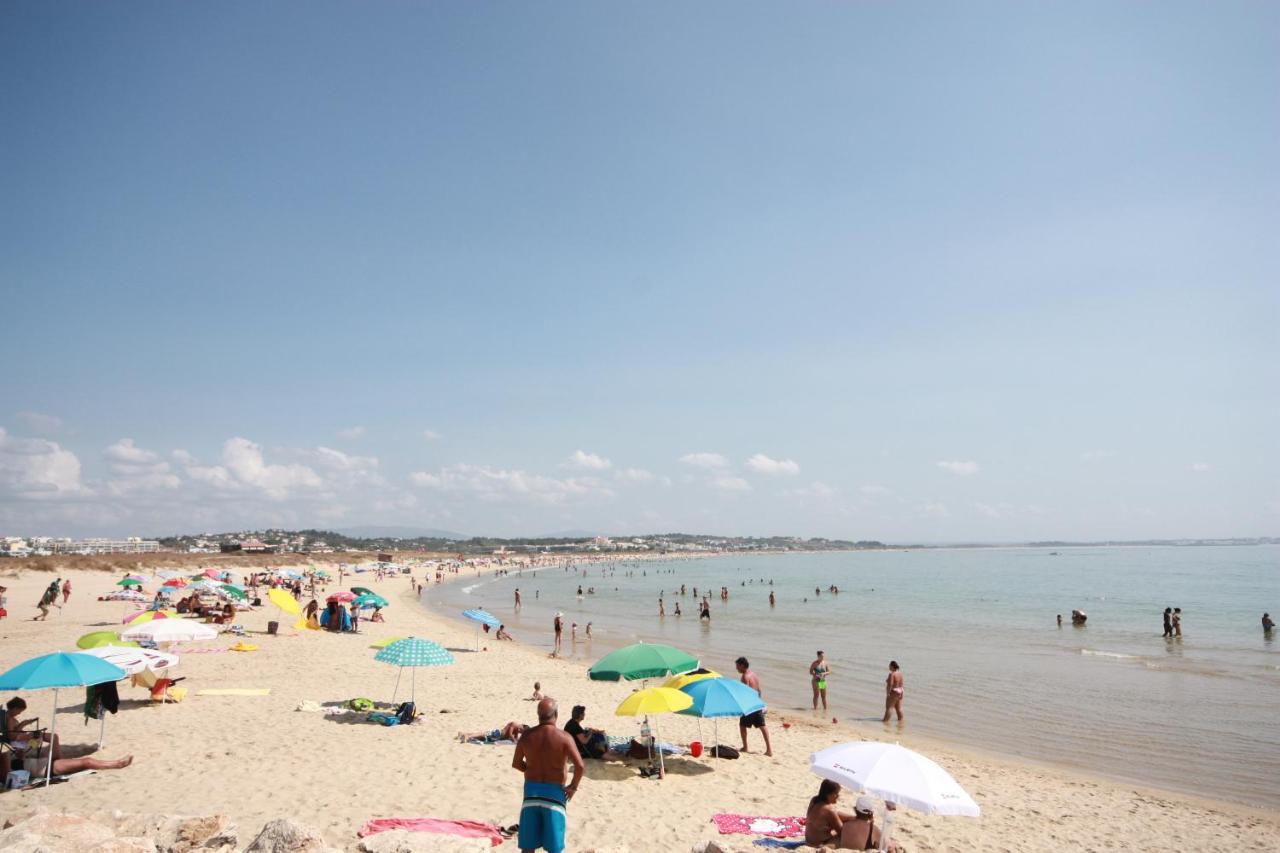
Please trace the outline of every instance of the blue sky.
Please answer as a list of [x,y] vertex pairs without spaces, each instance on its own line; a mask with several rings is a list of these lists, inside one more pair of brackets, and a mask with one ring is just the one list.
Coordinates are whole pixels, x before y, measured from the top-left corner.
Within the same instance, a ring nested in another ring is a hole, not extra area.
[[257,526],[411,525],[508,536],[581,528],[619,533],[669,530],[939,541],[1274,535],[1279,531],[1280,225],[1280,6],[1268,3],[842,4],[354,3],[192,4],[9,2],[0,11],[0,273],[6,324],[0,339],[0,534],[166,533]]

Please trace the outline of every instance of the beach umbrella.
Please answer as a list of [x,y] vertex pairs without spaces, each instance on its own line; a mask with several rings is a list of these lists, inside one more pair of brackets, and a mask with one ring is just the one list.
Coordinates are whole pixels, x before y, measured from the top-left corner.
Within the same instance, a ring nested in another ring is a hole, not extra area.
[[[679,712],[691,707],[693,699],[682,691],[663,687],[655,687],[635,691],[620,704],[614,712],[619,716],[644,716],[647,724],[649,715]],[[665,764],[662,751],[658,749],[661,776],[665,776]],[[657,741],[656,726],[651,741]]]
[[137,646],[137,644],[121,641],[118,633],[113,631],[98,631],[86,634],[78,639],[76,644],[79,649],[91,649],[100,646],[110,645],[123,646]]
[[143,624],[158,619],[165,619],[178,618],[178,613],[174,610],[144,610],[137,611],[125,617],[123,621],[125,624],[134,625]]
[[673,676],[666,681],[660,686],[676,689],[681,689],[687,685],[701,680],[718,678],[722,677],[719,673],[703,668],[693,671]]
[[53,689],[54,693],[50,732],[50,746],[46,774],[46,787],[51,782],[53,755],[52,743],[56,730],[57,696],[59,688],[78,687],[120,680],[127,676],[123,669],[91,655],[79,652],[73,653],[56,652],[25,661],[0,675],[0,691],[12,692]]
[[177,577],[168,579],[162,584],[162,588],[171,588],[169,589],[181,588],[187,586],[187,582],[181,578],[175,578]]
[[110,593],[103,597],[104,600],[111,601],[144,602],[148,600],[147,596],[143,595],[142,593],[130,590],[124,590]]
[[362,587],[352,587],[351,592],[357,595],[375,594],[372,590]]
[[470,609],[462,612],[463,616],[477,623],[476,640],[476,649],[479,650],[481,639],[481,626],[487,626],[495,630],[502,625],[501,621],[491,614],[482,609]]
[[156,577],[165,580],[175,579],[180,577],[180,573],[172,570],[162,570],[156,572]]
[[331,602],[336,602],[345,603],[353,601],[356,597],[354,593],[346,591],[340,591],[328,596],[326,601]]
[[300,615],[302,611],[301,605],[291,594],[284,590],[279,588],[273,588],[268,591],[268,599],[283,612],[292,615]]
[[396,685],[393,691],[393,704],[395,699],[403,669],[407,667],[413,669],[411,684],[411,702],[416,695],[416,668],[449,665],[454,664],[454,658],[447,649],[431,641],[419,638],[409,637],[389,644],[377,653],[374,660],[399,666]]
[[157,644],[187,641],[195,641],[215,639],[218,635],[217,631],[208,625],[183,619],[165,619],[150,621],[140,625],[131,626],[119,635],[125,640],[149,640]]
[[236,585],[224,583],[219,586],[219,594],[225,597],[234,599],[239,601],[243,601],[247,599],[247,591]]
[[[864,791],[890,802],[930,814],[979,817],[980,808],[968,793],[942,768],[927,757],[898,745],[871,741],[839,744],[812,754],[810,760],[810,769],[814,774],[858,791]],[[887,814],[880,844],[887,845],[892,829],[892,811]]]
[[141,581],[135,578],[127,577],[115,583],[116,585],[124,588],[139,587],[143,584]]
[[136,572],[132,573],[125,574],[125,579],[132,579],[144,583],[151,579],[148,576]]
[[384,608],[389,606],[389,602],[381,596],[376,594],[364,594],[357,597],[353,603],[358,609]]
[[698,660],[671,646],[642,642],[624,647],[608,654],[589,669],[589,677],[593,680],[634,680],[660,677],[689,671],[698,668]]
[[701,679],[687,683],[679,690],[692,698],[692,706],[678,713],[687,715],[713,719],[713,738],[718,748],[718,717],[741,717],[764,709],[765,705],[758,692],[740,681],[716,677]]
[[371,644],[370,648],[381,649],[389,645],[400,640],[405,639],[404,637],[390,637],[379,640]]

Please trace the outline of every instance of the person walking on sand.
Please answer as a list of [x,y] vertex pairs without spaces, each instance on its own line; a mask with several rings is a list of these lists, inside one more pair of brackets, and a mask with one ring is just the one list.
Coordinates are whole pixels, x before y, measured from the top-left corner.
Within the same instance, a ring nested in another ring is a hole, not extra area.
[[1163,638],[1169,638],[1173,636],[1172,617],[1172,610],[1170,607],[1166,607],[1163,613]]
[[[752,727],[760,729],[765,745],[765,755],[771,757],[772,753],[770,738],[765,717],[765,710],[761,709],[751,714],[741,717],[739,721],[740,732],[742,739],[742,752],[748,752],[747,730]],[[744,656],[737,658],[735,665],[741,681],[759,694],[761,693],[760,681],[757,675],[750,669],[748,659]]]
[[902,707],[904,680],[897,661],[889,661],[889,674],[886,679],[886,702],[884,716],[882,722],[888,723],[892,712],[896,712],[898,722],[903,722],[904,718]]
[[553,654],[558,655],[561,650],[563,627],[563,616],[562,612],[557,611],[553,621],[554,635],[554,650]]
[[[573,737],[557,727],[558,707],[555,699],[545,696],[537,705],[538,725],[527,731],[517,742],[511,767],[524,775],[523,798],[519,824],[518,844],[522,853],[530,853],[540,848],[552,853],[561,853],[565,848],[567,805],[576,793],[585,770],[585,765]],[[572,782],[565,787],[565,762],[573,766]]]
[[69,599],[72,587],[70,579],[65,579],[62,585],[61,590],[63,598],[63,604],[65,605]]
[[816,659],[809,666],[809,673],[811,677],[813,696],[813,709],[816,711],[820,698],[824,711],[828,709],[827,696],[827,685],[826,681],[830,668],[826,661],[824,651],[818,650]]

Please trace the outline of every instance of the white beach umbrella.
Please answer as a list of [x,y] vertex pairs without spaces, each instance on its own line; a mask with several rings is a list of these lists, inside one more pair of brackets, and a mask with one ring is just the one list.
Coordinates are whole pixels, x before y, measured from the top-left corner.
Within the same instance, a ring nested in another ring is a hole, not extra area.
[[972,798],[944,769],[927,757],[895,744],[866,741],[835,745],[811,755],[811,771],[820,777],[840,784],[928,814],[969,816],[978,817],[981,809]]
[[126,641],[149,640],[158,644],[186,641],[194,641],[215,639],[218,635],[217,631],[208,625],[183,619],[158,619],[129,628],[120,634],[121,639]]
[[[78,652],[99,658],[122,669],[128,675],[133,675],[147,669],[157,672],[177,665],[179,660],[178,655],[137,647],[112,646],[108,645],[84,650]],[[106,712],[101,713],[98,746],[100,749],[104,742]]]

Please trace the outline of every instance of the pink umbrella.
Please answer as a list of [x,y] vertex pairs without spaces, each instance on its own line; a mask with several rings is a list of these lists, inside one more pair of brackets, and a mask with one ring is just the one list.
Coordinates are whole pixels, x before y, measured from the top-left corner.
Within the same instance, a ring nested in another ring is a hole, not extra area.
[[143,617],[148,617],[147,621],[158,619],[163,619],[176,618],[163,611],[141,610],[130,614],[122,620],[124,624],[130,624],[135,622]]
[[327,601],[334,602],[352,602],[356,597],[354,593],[346,591],[341,591],[331,595],[327,599]]
[[221,573],[215,570],[211,569],[206,569],[203,574],[206,577],[216,580],[221,580]]

